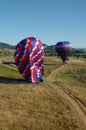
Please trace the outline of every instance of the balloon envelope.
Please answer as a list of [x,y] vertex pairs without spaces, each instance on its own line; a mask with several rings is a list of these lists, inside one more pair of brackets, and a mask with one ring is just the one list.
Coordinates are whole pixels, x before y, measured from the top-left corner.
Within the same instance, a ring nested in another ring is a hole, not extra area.
[[14,57],[16,65],[20,73],[26,81],[34,83],[40,82],[42,79],[42,77],[44,73],[44,48],[41,42],[38,38],[31,37],[27,37],[29,38],[24,39],[21,41],[16,45],[16,49],[14,53]]
[[63,63],[66,59],[67,61],[67,56],[68,56],[72,49],[72,44],[70,42],[66,41],[61,41],[63,42],[59,42],[55,45],[55,49],[56,51],[63,61]]

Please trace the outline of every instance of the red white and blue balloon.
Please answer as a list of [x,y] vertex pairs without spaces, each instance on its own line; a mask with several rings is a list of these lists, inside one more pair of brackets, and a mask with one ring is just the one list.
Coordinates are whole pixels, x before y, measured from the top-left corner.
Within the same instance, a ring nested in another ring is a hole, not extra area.
[[14,57],[16,65],[20,73],[26,81],[34,83],[37,83],[42,81],[42,77],[44,73],[44,48],[41,41],[37,38],[31,37],[27,37],[29,38],[26,38],[21,41],[16,45],[16,49],[14,53]]

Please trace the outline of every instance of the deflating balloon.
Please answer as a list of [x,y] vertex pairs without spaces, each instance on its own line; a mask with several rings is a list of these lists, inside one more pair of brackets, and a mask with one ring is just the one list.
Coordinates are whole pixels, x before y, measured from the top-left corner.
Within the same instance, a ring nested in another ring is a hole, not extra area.
[[66,62],[68,58],[67,57],[71,51],[72,49],[72,44],[71,43],[67,41],[62,41],[64,42],[59,42],[55,45],[55,49],[57,53],[61,58],[63,62]]
[[21,41],[16,45],[16,49],[14,55],[15,62],[18,69],[20,73],[26,81],[34,83],[37,83],[42,81],[42,77],[44,73],[44,48],[41,42],[38,38],[31,37],[27,37],[29,38],[24,39]]

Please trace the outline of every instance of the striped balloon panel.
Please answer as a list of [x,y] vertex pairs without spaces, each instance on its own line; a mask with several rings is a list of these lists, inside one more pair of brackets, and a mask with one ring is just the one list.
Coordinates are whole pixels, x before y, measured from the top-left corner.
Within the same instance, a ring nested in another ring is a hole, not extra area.
[[22,75],[26,81],[35,83],[39,82],[41,77],[43,76],[44,72],[44,48],[40,40],[36,38],[32,37],[28,37],[30,38],[27,38],[21,41],[16,45],[16,49],[14,55],[15,62],[20,73],[21,75],[22,73]]

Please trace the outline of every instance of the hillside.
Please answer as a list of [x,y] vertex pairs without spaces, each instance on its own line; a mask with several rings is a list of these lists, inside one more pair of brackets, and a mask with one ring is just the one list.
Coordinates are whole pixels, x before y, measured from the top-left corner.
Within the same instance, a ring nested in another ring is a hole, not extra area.
[[6,43],[0,42],[0,48],[5,49],[3,48],[13,49],[16,47],[12,45]]
[[[84,125],[86,122],[84,123],[83,119],[82,110],[86,112],[86,108],[85,110],[84,107],[86,103],[86,89],[85,82],[86,84],[85,77],[85,71],[86,65],[86,61],[84,60],[70,59],[70,63],[68,66],[64,66],[57,57],[45,57],[45,70],[44,81],[43,83],[35,84],[27,84],[19,73],[14,63],[14,60],[11,55],[7,57],[3,56],[5,57],[0,57],[1,62],[0,63],[0,129],[5,130],[9,129],[10,130],[41,130],[85,130],[85,126]],[[68,93],[72,93],[73,98],[72,98],[66,94]],[[80,105],[76,102],[75,97],[78,101],[82,101]],[[83,105],[82,109],[80,109],[82,105]],[[71,98],[71,100],[69,100],[69,97]],[[61,90],[65,89],[65,91]],[[75,71],[72,70],[77,70]],[[64,92],[67,91],[66,93]]]

